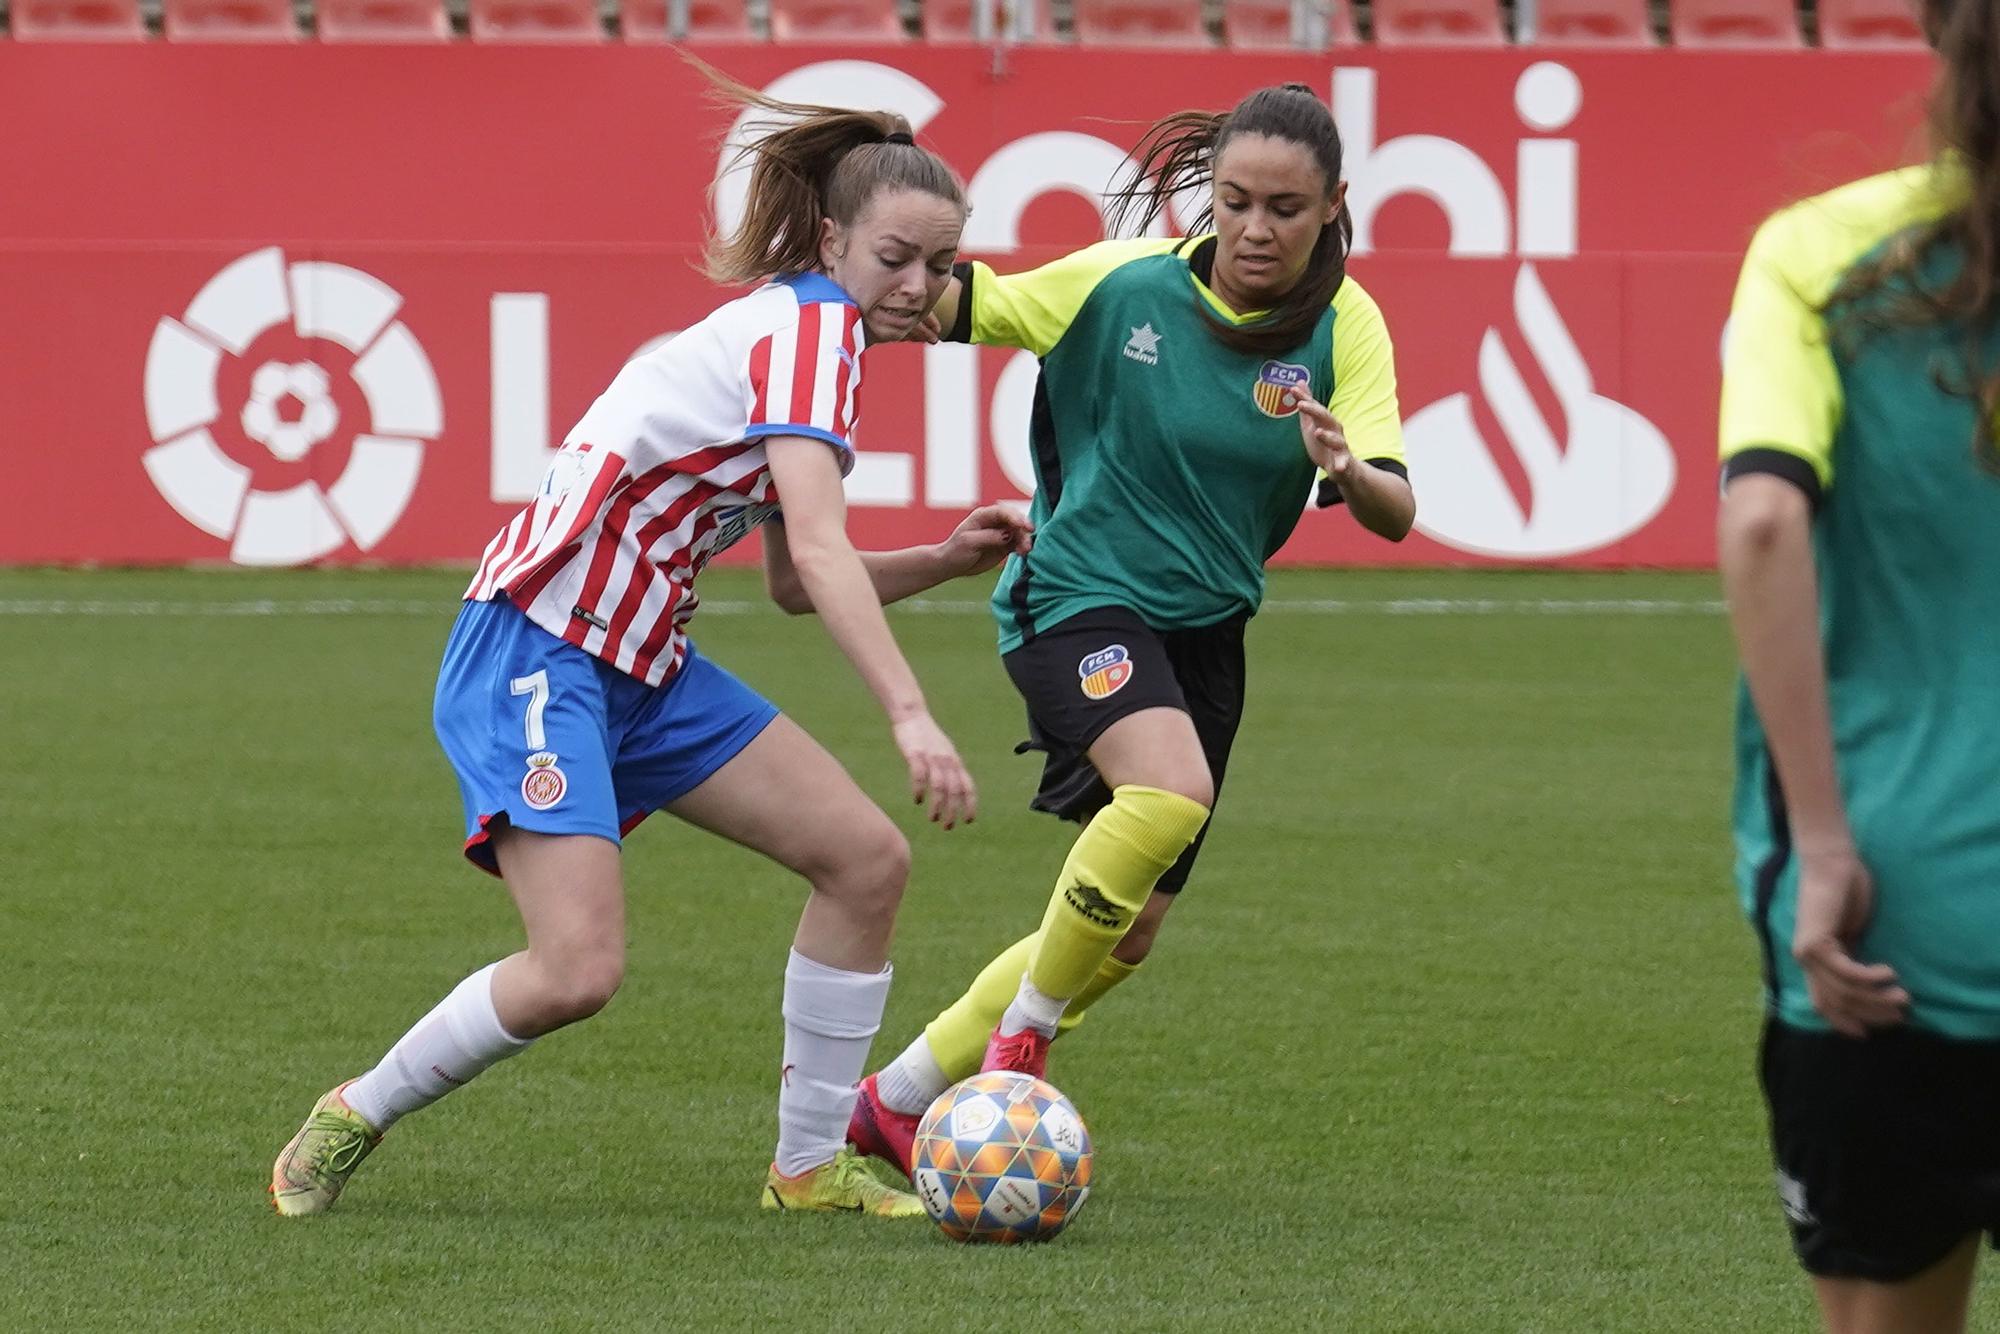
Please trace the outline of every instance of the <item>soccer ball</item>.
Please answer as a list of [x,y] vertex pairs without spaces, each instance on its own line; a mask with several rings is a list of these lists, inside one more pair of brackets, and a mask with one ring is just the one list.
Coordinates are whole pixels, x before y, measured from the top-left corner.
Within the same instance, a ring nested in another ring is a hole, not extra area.
[[1092,1151],[1090,1135],[1071,1102],[1049,1083],[1015,1071],[978,1074],[951,1087],[934,1102],[919,1123],[913,1155],[912,1183],[930,1214],[948,1236],[962,1242],[1010,1243],[1054,1238],[1070,1222],[1090,1194]]

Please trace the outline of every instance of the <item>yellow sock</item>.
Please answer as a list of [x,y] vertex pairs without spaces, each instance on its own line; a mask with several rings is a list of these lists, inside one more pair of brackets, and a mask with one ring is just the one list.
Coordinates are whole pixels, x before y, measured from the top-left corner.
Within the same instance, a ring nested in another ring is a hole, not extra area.
[[1115,788],[1112,804],[1100,811],[1079,837],[1065,862],[1029,961],[1028,980],[1042,995],[1058,1000],[1074,999],[1091,982],[1146,902],[1154,884],[1201,831],[1209,812],[1201,803],[1175,793],[1134,784]]
[[[1040,933],[1016,942],[990,962],[958,1000],[936,1017],[925,1029],[925,1043],[949,1082],[954,1083],[977,1072],[988,1040],[1017,990]],[[1059,1035],[1074,1029],[1090,1006],[1140,967],[1109,956],[1089,983],[1069,1003],[1059,1024]]]
[[1140,963],[1128,963],[1115,957],[1108,957],[1097,973],[1078,995],[1070,1000],[1059,1023],[1058,1036],[1070,1031],[1080,1023],[1089,1007],[1118,984],[1126,980],[1140,967]]
[[965,993],[932,1021],[925,1031],[925,1039],[935,1061],[952,1084],[978,1072],[988,1040],[1008,1004],[1014,997],[1027,967],[1036,937],[1028,936],[1006,949],[983,969]]

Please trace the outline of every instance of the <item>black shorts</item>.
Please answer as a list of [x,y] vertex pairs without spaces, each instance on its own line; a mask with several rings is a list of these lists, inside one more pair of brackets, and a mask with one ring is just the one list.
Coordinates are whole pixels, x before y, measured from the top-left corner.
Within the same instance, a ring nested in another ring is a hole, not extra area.
[[[1030,739],[1015,749],[1046,754],[1041,784],[1030,806],[1081,823],[1112,801],[1111,791],[1086,755],[1089,747],[1112,723],[1144,709],[1168,706],[1188,714],[1195,728],[1219,799],[1229,755],[1242,713],[1245,679],[1244,636],[1247,614],[1198,629],[1155,631],[1129,610],[1114,607],[1089,610],[1044,629],[1002,659],[1027,708]],[[1204,830],[1154,887],[1175,894],[1185,885],[1206,834]]]
[[1769,1107],[1780,1198],[1802,1266],[1815,1276],[1893,1282],[1913,1277],[1943,1259],[1971,1233],[1986,1232],[2000,1247],[2000,1042],[1957,1040],[1908,1029],[1885,1030],[1862,1040],[1802,1030],[1772,1020],[1766,1027],[1760,1053],[1760,1078]]

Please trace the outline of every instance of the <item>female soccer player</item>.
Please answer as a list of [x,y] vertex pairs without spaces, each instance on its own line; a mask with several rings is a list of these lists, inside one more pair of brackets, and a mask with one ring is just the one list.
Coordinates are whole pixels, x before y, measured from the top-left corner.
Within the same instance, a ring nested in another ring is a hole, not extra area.
[[550,1031],[596,1014],[619,988],[625,956],[620,837],[656,808],[758,851],[805,876],[811,888],[785,974],[778,1148],[761,1197],[765,1208],[921,1216],[916,1198],[881,1186],[841,1141],[891,981],[886,952],[909,864],[906,840],[824,749],[753,691],[696,652],[684,630],[697,605],[696,578],[714,554],[766,520],[766,573],[775,597],[791,610],[814,609],[887,713],[916,797],[946,829],[974,815],[975,787],[892,638],[880,605],[992,565],[1028,540],[1024,524],[996,508],[974,512],[943,545],[859,556],[846,539],[842,476],[851,467],[864,347],[907,335],[948,281],[967,207],[959,180],[892,114],[788,106],[725,83],[731,97],[797,120],[757,141],[745,223],[732,239],[711,241],[710,275],[731,284],[779,275],[623,369],[567,438],[536,499],[488,545],[447,646],[436,695],[435,726],[463,790],[469,859],[504,879],[522,917],[528,947],[469,976],[367,1072],[324,1095],[274,1165],[271,1193],[281,1215],[321,1213],[389,1127]]
[[1005,668],[1027,704],[1032,746],[1047,754],[1035,807],[1085,824],[1059,875],[1040,929],[1003,953],[895,1062],[865,1081],[848,1139],[907,1170],[916,1120],[940,1091],[983,1066],[1042,1073],[1050,1038],[1140,965],[1189,873],[1220,785],[1244,700],[1244,625],[1263,599],[1264,564],[1292,532],[1322,470],[1321,503],[1342,502],[1368,530],[1398,541],[1414,522],[1414,499],[1404,466],[1390,342],[1375,302],[1344,273],[1352,229],[1344,204],[1340,140],[1329,109],[1301,83],[1255,91],[1228,113],[1183,112],[1157,123],[1142,140],[1118,203],[1142,231],[1179,191],[1206,188],[1213,235],[1101,242],[1026,274],[1001,277],[982,264],[960,265],[935,314],[948,338],[1032,350],[1043,359],[1031,434],[1037,479],[1034,550],[1010,558],[993,598]]
[[1752,241],[1734,301],[1722,396],[1719,555],[1746,686],[1738,707],[1735,824],[1739,893],[1761,944],[1768,1012],[1760,1055],[1781,1203],[1828,1329],[1836,1334],[1964,1330],[1981,1235],[2000,1227],[2000,812],[1992,793],[2000,776],[2000,581],[1994,571],[2000,499],[2000,12],[1988,0],[1926,0],[1923,20],[1943,60],[1932,112],[1938,152],[1932,164],[1859,181],[1775,214]]

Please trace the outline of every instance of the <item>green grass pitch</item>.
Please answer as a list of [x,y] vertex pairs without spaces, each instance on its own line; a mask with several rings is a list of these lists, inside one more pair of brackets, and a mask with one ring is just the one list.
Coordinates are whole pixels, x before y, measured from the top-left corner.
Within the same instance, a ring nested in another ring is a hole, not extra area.
[[[988,1330],[1786,1331],[1813,1324],[1774,1201],[1750,1059],[1758,1017],[1755,949],[1729,889],[1725,812],[1731,658],[1708,577],[1283,573],[1251,634],[1251,702],[1204,862],[1147,968],[1057,1049],[1052,1070],[1096,1135],[1100,1186],[1072,1232],[1050,1247],[990,1252],[954,1247],[926,1224],[768,1216],[754,1206],[774,1130],[781,964],[802,893],[782,870],[660,818],[629,841],[631,963],[613,1007],[397,1128],[328,1217],[280,1221],[263,1196],[270,1160],[320,1091],[361,1069],[465,972],[517,947],[519,929],[501,890],[460,861],[458,795],[428,726],[433,672],[463,578],[455,573],[19,573],[0,574],[0,659],[9,764],[0,784],[0,1329]],[[947,836],[911,818],[885,725],[814,622],[758,608],[750,575],[716,572],[700,643],[805,723],[911,831],[917,862],[896,945],[897,983],[877,1060],[895,1051],[991,954],[1036,921],[1068,834],[1025,808],[1034,762],[1009,753],[1023,728],[973,587],[893,617],[939,716],[983,784],[979,823]]]

